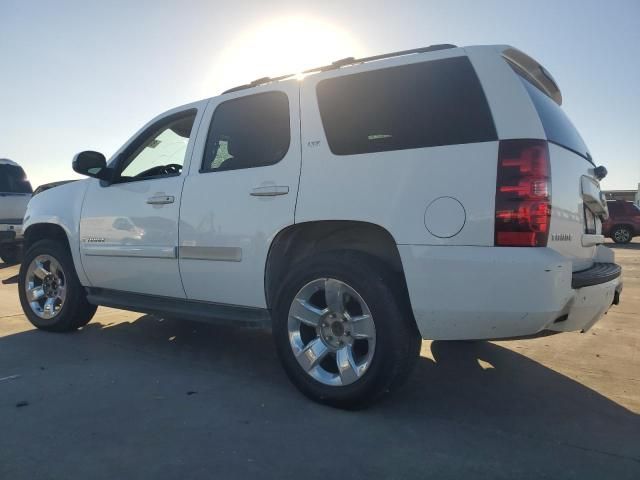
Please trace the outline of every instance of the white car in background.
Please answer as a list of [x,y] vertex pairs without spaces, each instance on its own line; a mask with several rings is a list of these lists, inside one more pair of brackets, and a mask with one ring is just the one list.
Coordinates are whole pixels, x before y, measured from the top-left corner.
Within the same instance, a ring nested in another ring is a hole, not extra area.
[[264,78],[211,98],[173,109],[150,121],[107,162],[100,152],[81,152],[74,160],[74,171],[93,177],[40,193],[29,205],[25,220],[26,255],[20,273],[19,295],[26,315],[37,328],[56,332],[76,330],[92,320],[97,304],[176,317],[270,326],[287,375],[304,394],[317,401],[345,408],[362,406],[403,383],[419,355],[421,339],[473,339],[514,337],[541,332],[587,330],[619,299],[622,283],[612,251],[602,245],[601,223],[608,211],[598,183],[607,171],[595,165],[583,141],[561,108],[562,95],[551,75],[531,57],[509,46],[458,47],[442,45],[360,59],[348,58],[308,72],[304,78]]
[[32,188],[22,168],[15,162],[8,159],[0,159],[0,257],[3,262],[10,264],[17,263],[20,259],[23,237],[23,218],[29,202],[32,196]]

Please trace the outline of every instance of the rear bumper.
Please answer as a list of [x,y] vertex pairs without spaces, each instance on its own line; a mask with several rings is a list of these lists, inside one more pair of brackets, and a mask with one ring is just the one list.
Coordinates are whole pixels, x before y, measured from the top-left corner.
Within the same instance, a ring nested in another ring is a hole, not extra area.
[[576,289],[603,284],[620,277],[621,273],[621,267],[614,263],[594,263],[592,267],[572,274],[572,288]]
[[602,257],[596,259],[596,265],[587,271],[573,273],[571,261],[549,248],[514,248],[399,245],[413,312],[422,337],[426,339],[470,339],[514,337],[535,334],[544,330],[569,331],[589,329],[609,308],[621,291],[620,267],[614,264],[612,250],[598,250]]

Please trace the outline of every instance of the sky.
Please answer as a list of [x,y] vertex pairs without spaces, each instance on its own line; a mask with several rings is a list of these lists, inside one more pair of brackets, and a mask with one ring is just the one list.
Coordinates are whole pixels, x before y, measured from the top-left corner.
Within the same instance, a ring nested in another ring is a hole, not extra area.
[[72,155],[86,149],[102,151],[108,158],[146,122],[169,108],[219,94],[224,89],[262,77],[295,72],[346,57],[370,55],[449,42],[461,46],[484,44],[510,44],[531,55],[553,74],[563,93],[563,106],[586,141],[597,165],[605,165],[610,173],[603,183],[603,189],[636,189],[640,180],[640,0],[432,1],[299,1],[107,1],[101,2],[0,0],[0,157],[14,159],[24,167],[34,187],[47,182],[78,177],[71,169]]

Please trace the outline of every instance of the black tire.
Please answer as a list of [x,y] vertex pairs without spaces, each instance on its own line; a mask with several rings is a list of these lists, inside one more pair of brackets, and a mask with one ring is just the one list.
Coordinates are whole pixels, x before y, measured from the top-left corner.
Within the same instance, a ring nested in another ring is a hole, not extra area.
[[22,251],[19,245],[12,244],[4,245],[0,246],[0,257],[3,261],[5,263],[9,265],[20,263]]
[[[20,268],[18,289],[20,301],[24,312],[30,322],[39,329],[54,332],[67,332],[74,331],[86,325],[94,317],[97,307],[87,302],[86,293],[77,276],[71,255],[67,247],[59,242],[51,240],[42,240],[33,244],[26,253]],[[66,284],[66,298],[59,313],[51,319],[43,319],[34,313],[27,298],[25,286],[27,282],[26,276],[29,266],[38,255],[47,255],[54,258],[60,265],[64,273]]]
[[632,240],[633,236],[631,229],[627,226],[621,225],[613,228],[611,233],[611,237],[614,242],[620,244],[628,244]]
[[[314,401],[335,407],[349,409],[363,408],[376,400],[383,394],[394,391],[406,381],[418,358],[422,341],[412,316],[407,295],[399,285],[404,285],[404,280],[376,259],[358,252],[338,251],[318,255],[296,265],[284,281],[274,305],[273,334],[278,354],[285,371],[292,382],[301,392]],[[329,386],[318,381],[306,372],[297,361],[289,340],[288,322],[290,305],[302,287],[316,279],[333,278],[347,284],[357,292],[367,304],[375,325],[375,348],[370,365],[361,377],[351,384],[339,386]]]

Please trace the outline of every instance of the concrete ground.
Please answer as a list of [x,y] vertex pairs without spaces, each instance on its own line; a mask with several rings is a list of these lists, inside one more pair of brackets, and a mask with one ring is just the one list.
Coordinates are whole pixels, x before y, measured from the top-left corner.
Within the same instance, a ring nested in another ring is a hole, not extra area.
[[[529,340],[496,342],[424,342],[418,366],[405,389],[365,412],[345,412],[319,406],[302,397],[289,383],[279,365],[268,332],[234,329],[157,318],[110,309],[100,309],[94,321],[78,333],[63,335],[35,331],[21,313],[15,284],[0,285],[0,479],[99,479],[392,478],[575,478],[640,479],[640,242],[624,248],[616,247],[617,261],[623,265],[625,287],[621,303],[587,334],[569,333]],[[18,269],[0,264],[0,278],[10,278]]]

